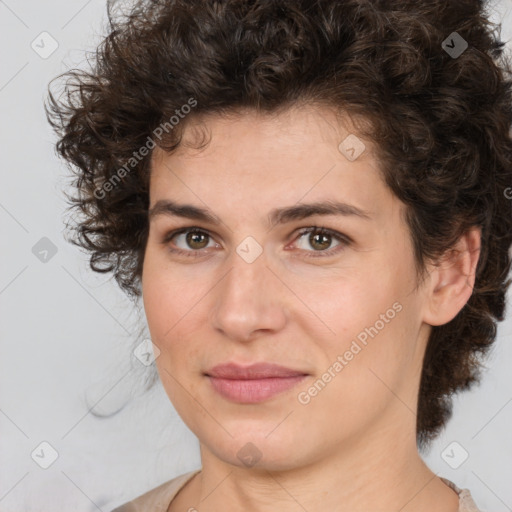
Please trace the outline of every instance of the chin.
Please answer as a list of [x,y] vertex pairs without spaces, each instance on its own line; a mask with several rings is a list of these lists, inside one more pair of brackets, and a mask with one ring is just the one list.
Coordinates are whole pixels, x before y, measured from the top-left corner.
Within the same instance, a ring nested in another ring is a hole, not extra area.
[[[250,470],[284,471],[294,469],[300,464],[307,464],[307,460],[302,461],[297,451],[298,447],[304,448],[303,438],[295,439],[284,431],[279,435],[275,432],[268,435],[271,429],[264,433],[260,432],[252,434],[246,430],[241,434],[233,438],[226,436],[223,441],[213,440],[209,443],[202,443],[218,458],[231,465]],[[306,459],[305,453],[302,458]]]

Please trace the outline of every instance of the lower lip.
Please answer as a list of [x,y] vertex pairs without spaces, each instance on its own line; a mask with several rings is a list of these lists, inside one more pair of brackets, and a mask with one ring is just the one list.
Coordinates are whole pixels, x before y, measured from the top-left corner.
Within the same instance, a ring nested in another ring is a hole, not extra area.
[[227,399],[239,403],[256,403],[261,402],[292,388],[306,377],[305,375],[290,377],[278,377],[258,379],[250,379],[239,380],[219,378],[208,376],[214,390]]

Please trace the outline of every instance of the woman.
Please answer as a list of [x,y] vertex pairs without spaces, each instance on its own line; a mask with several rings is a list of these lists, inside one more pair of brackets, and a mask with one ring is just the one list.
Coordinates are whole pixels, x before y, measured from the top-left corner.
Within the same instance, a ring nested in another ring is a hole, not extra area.
[[497,322],[503,320],[511,244],[511,84],[500,41],[494,36],[481,1],[249,0],[206,1],[138,1],[125,17],[109,14],[111,31],[99,48],[92,72],[71,71],[64,100],[49,96],[48,118],[59,134],[58,151],[75,169],[78,194],[70,202],[81,214],[74,241],[91,252],[91,267],[98,272],[112,272],[120,286],[134,299],[142,297],[160,379],[174,407],[199,440],[202,468],[171,480],[115,510],[122,511],[306,510],[436,512],[478,511],[469,491],[431,472],[417,452],[440,433],[451,414],[450,395],[477,382],[481,359],[495,340]]

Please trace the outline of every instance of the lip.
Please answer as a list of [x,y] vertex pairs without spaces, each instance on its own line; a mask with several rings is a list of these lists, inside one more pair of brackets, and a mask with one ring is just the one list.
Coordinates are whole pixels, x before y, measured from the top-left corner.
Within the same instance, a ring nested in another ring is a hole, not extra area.
[[305,371],[296,370],[272,363],[261,362],[247,366],[243,366],[230,362],[231,363],[222,364],[215,366],[205,373],[209,376],[225,379],[235,379],[239,380],[260,379],[275,377],[276,378],[294,377],[307,375]]
[[214,390],[226,399],[239,403],[259,403],[292,388],[305,378],[308,374],[302,371],[288,368],[272,363],[257,363],[246,367],[231,363],[215,366],[205,374],[208,378]]

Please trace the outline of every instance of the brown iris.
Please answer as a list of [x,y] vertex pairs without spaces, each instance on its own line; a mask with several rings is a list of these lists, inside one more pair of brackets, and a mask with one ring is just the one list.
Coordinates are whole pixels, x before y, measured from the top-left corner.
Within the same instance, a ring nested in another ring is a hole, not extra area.
[[196,232],[193,231],[186,234],[186,241],[189,246],[194,249],[202,249],[208,245],[208,236],[206,233]]
[[319,233],[310,233],[309,238],[309,242],[311,246],[319,249],[317,250],[325,249],[329,247],[331,243],[331,236],[327,234]]

